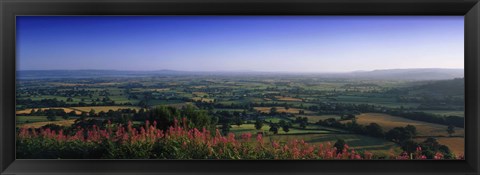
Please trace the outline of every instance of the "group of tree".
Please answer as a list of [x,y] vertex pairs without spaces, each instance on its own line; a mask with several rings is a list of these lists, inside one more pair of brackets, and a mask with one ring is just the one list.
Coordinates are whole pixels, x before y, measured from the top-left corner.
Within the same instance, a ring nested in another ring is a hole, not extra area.
[[292,127],[292,123],[288,122],[285,121],[285,120],[281,120],[277,123],[271,122],[270,125],[270,129],[268,130],[274,134],[278,134],[279,130],[281,129],[286,133],[288,133],[289,132],[291,127]]
[[299,124],[299,127],[303,129],[305,129],[307,127],[308,123],[308,118],[306,117],[296,117],[294,122]]
[[200,110],[191,105],[187,105],[179,109],[171,106],[158,106],[147,111],[145,115],[146,115],[146,119],[152,122],[157,121],[157,128],[165,130],[174,124],[175,120],[182,121],[184,117],[188,122],[188,127],[191,128],[204,129],[202,128],[210,129],[214,129],[218,121],[209,116],[205,110]]
[[395,109],[397,110],[387,110],[385,113],[395,116],[406,118],[413,120],[422,121],[432,123],[447,125],[452,125],[456,127],[464,128],[464,121],[465,123],[464,117],[454,116],[448,116],[446,117],[424,112],[412,112],[401,110]]

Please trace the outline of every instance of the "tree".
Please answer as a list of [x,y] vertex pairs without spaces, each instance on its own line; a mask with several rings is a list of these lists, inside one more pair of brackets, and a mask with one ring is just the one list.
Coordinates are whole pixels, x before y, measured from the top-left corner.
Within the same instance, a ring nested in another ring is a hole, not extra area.
[[288,105],[284,107],[286,111],[288,111],[290,107]]
[[33,109],[30,111],[30,115],[33,115],[31,116],[35,115],[36,112],[35,109]]
[[290,127],[287,123],[286,125],[282,125],[282,130],[287,133],[289,132],[289,129]]
[[96,113],[97,112],[93,109],[91,109],[89,113],[90,118],[91,117],[94,117]]
[[259,130],[263,127],[263,123],[264,124],[262,120],[258,119],[255,121],[255,127],[258,131]]
[[222,134],[226,136],[230,131],[230,127],[231,127],[229,123],[226,122],[222,124]]
[[383,129],[382,128],[379,124],[375,123],[371,123],[365,127],[367,134],[375,137],[383,137],[384,135]]
[[301,122],[300,123],[300,127],[303,129],[305,129],[307,125],[307,122],[303,121]]
[[346,143],[343,139],[338,139],[334,145],[335,148],[337,148],[337,153],[338,153],[342,152]]
[[239,128],[240,126],[241,125],[242,125],[244,121],[243,120],[241,116],[237,115],[233,116],[235,117],[235,123]]
[[271,126],[270,127],[269,131],[272,132],[274,133],[272,134],[278,134],[278,125],[274,123],[273,123],[269,125]]
[[272,107],[270,110],[270,114],[273,115],[277,113],[277,108],[276,107]]
[[[205,128],[212,128],[216,126],[211,124],[211,118],[208,114],[206,110],[195,109],[197,108],[192,105],[188,105],[183,107],[182,108],[180,112],[181,112],[181,116],[187,119],[188,119],[189,125],[189,127],[194,128],[200,129]],[[169,108],[173,108],[175,107],[171,107]]]
[[48,115],[47,118],[47,120],[51,121],[55,121],[56,120],[56,116],[52,115]]
[[72,112],[71,110],[68,114],[71,116],[76,116],[76,112],[72,110]]
[[66,113],[61,117],[65,120],[69,119],[68,113],[67,115]]
[[454,132],[455,134],[455,129],[454,131],[455,127],[453,125],[449,125],[447,128],[447,133],[449,134],[450,138]]
[[[164,130],[166,130],[175,123],[174,122],[175,119],[179,120],[180,113],[177,108],[170,107],[164,106],[159,106],[147,111],[146,113],[144,109],[140,109],[139,116],[141,112],[143,116],[152,123],[155,121],[157,122],[157,128]],[[110,111],[106,114],[110,117],[109,112],[110,114]]]
[[87,116],[87,113],[86,112],[82,112],[80,118],[78,119],[83,120],[85,120]]
[[301,115],[305,114],[305,111],[303,110],[299,110],[299,114]]
[[388,140],[390,140],[398,143],[402,143],[406,141],[411,140],[413,136],[412,135],[411,131],[408,130],[403,127],[396,127],[392,129],[385,134],[385,138]]
[[412,137],[415,137],[417,135],[417,131],[415,126],[411,125],[407,125],[405,128],[407,131],[411,133]]
[[286,125],[286,121],[284,120],[280,120],[278,124],[280,125],[278,126],[284,127],[282,126]]

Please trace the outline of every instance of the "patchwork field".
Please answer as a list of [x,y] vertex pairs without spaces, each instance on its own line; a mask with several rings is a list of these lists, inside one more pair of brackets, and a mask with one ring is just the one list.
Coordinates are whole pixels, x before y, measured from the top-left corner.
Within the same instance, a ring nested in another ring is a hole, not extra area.
[[[47,124],[55,124],[65,126],[71,125],[81,113],[93,110],[97,113],[127,109],[145,110],[148,112],[134,114],[130,111],[119,111],[121,118],[100,117],[88,118],[93,120],[77,120],[78,126],[87,127],[89,122],[110,120],[119,124],[131,119],[136,128],[151,119],[163,122],[171,119],[168,113],[185,115],[197,127],[216,128],[222,130],[224,126],[230,126],[229,131],[239,135],[243,133],[263,133],[267,141],[278,139],[283,142],[287,140],[302,139],[310,143],[334,143],[341,138],[354,149],[372,151],[377,155],[397,155],[402,151],[399,145],[407,142],[394,143],[384,138],[375,138],[367,135],[371,133],[357,132],[356,128],[316,123],[320,120],[331,118],[341,120],[340,114],[347,115],[352,114],[356,115],[356,122],[362,125],[373,123],[379,124],[385,132],[395,127],[415,126],[419,135],[413,139],[417,142],[422,142],[429,137],[436,137],[441,144],[447,145],[456,155],[463,155],[465,129],[456,127],[453,137],[448,137],[447,124],[461,126],[464,114],[462,110],[463,99],[462,78],[442,81],[430,80],[426,81],[382,80],[322,78],[316,75],[278,75],[274,74],[244,75],[190,75],[185,75],[158,75],[135,77],[102,77],[51,79],[33,79],[19,80],[17,92],[17,126],[34,127],[38,128]],[[438,120],[426,120],[443,124],[430,123],[384,114],[396,111],[406,115],[413,111],[423,112],[424,116],[441,118]],[[40,109],[44,110],[51,109],[62,109],[66,112],[75,112],[77,116],[66,116],[69,120],[63,120],[63,113],[53,113],[40,112],[31,114],[32,109]],[[278,123],[282,120],[288,122],[290,127],[287,133],[279,126],[277,135],[269,131],[271,124]],[[157,110],[165,110],[153,118],[148,111],[160,106],[164,106]],[[254,121],[261,120],[264,124],[260,130],[255,129]],[[49,121],[45,115],[57,115],[55,121]],[[297,117],[308,118],[308,124],[302,120],[296,120]],[[440,120],[443,116],[460,116],[448,118],[450,120]],[[182,108],[190,104],[193,108]],[[419,93],[411,94],[412,89]],[[270,113],[274,106],[276,112]],[[243,123],[239,126],[234,124],[238,122]],[[352,121],[345,119],[343,123]]]

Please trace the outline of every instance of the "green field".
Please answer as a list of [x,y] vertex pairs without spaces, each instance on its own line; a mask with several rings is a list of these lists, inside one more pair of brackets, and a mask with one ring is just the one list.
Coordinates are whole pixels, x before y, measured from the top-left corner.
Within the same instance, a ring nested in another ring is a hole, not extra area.
[[[47,116],[17,116],[16,119],[16,124],[32,123],[39,122],[43,122],[50,121],[47,118]],[[59,118],[56,119],[59,120]]]

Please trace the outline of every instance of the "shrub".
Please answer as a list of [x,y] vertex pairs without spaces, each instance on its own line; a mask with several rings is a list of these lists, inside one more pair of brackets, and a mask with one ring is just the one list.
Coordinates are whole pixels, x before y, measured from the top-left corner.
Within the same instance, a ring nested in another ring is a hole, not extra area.
[[[357,152],[344,144],[341,150],[329,143],[316,145],[306,143],[302,140],[291,140],[284,143],[274,140],[266,143],[261,133],[252,139],[252,133],[245,133],[238,137],[231,133],[224,137],[218,129],[214,134],[204,128],[200,130],[196,128],[188,129],[188,122],[184,120],[180,123],[174,119],[174,124],[165,131],[157,128],[157,123],[150,124],[147,120],[145,126],[134,128],[130,122],[126,125],[117,125],[109,123],[104,128],[100,128],[95,125],[86,129],[78,128],[71,134],[65,134],[63,130],[54,131],[49,128],[37,130],[26,128],[21,128],[18,133],[17,142],[17,158],[68,159],[79,159],[83,158],[96,159],[376,159],[375,155],[367,151]],[[409,159],[419,159],[424,157],[420,155],[410,156]],[[403,159],[406,157],[392,155],[391,159]],[[438,153],[435,158],[444,158]]]

